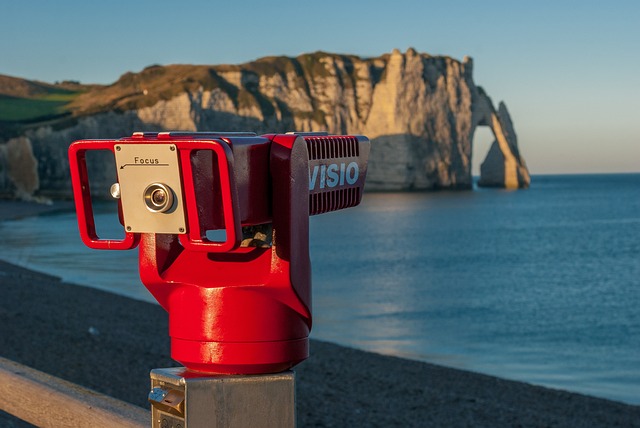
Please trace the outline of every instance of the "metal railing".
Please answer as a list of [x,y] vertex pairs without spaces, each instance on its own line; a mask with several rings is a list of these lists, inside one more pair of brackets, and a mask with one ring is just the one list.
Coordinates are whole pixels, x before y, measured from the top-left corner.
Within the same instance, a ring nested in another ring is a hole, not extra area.
[[151,416],[149,411],[36,370],[0,357],[0,410],[39,427],[145,427],[150,426]]

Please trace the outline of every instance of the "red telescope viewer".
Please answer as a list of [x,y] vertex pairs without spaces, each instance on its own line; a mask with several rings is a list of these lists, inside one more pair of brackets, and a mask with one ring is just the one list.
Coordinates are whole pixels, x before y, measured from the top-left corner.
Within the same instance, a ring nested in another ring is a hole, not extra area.
[[[311,326],[311,268],[309,254],[309,216],[359,205],[365,181],[370,142],[364,136],[336,136],[323,133],[297,133],[258,135],[251,133],[167,133],[134,133],[131,137],[115,140],[82,140],[74,142],[69,149],[71,176],[80,232],[83,242],[91,248],[125,250],[139,246],[139,269],[142,282],[168,313],[172,357],[190,370],[213,373],[246,374],[269,373],[286,370],[308,357],[308,337]],[[124,239],[101,239],[96,232],[85,155],[90,150],[105,150],[114,153],[118,181],[111,188],[112,195],[119,199],[120,221],[124,228]]]

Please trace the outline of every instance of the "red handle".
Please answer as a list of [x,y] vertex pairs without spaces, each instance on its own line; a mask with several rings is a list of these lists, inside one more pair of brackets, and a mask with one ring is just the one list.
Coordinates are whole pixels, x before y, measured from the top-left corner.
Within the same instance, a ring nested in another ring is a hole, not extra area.
[[69,149],[69,157],[72,185],[81,239],[89,248],[100,249],[126,250],[135,248],[138,244],[139,240],[139,235],[125,231],[125,236],[122,240],[106,239],[102,239],[97,236],[91,199],[85,154],[89,150],[109,150],[114,153],[115,140],[83,140],[72,143]]
[[[197,140],[193,141],[179,141],[175,142],[180,152],[185,202],[188,226],[187,234],[179,236],[180,242],[185,248],[197,251],[216,252],[228,252],[238,247],[240,243],[241,231],[241,225],[239,219],[239,213],[237,191],[233,173],[233,154],[228,144],[214,140]],[[202,234],[200,221],[198,215],[198,207],[194,182],[194,176],[190,156],[194,150],[211,150],[216,154],[222,198],[223,219],[226,232],[226,241],[218,242],[209,240]]]

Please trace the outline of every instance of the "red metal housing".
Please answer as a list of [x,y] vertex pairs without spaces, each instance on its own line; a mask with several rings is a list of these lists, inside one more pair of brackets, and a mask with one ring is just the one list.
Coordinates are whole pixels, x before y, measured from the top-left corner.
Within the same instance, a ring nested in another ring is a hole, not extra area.
[[[257,136],[252,134],[214,133],[136,133],[133,137],[117,140],[83,140],[72,143],[69,150],[71,174],[81,237],[87,246],[100,249],[130,249],[139,244],[140,279],[169,315],[172,357],[189,369],[202,372],[247,374],[277,372],[288,369],[308,357],[308,337],[311,327],[311,268],[309,256],[309,215],[354,206],[360,202],[365,179],[369,142],[365,137],[289,134]],[[116,144],[174,144],[178,151],[186,224],[184,233],[126,233],[123,240],[100,239],[96,234],[89,190],[85,153],[89,150],[115,150]],[[252,247],[240,246],[243,227],[272,224],[273,236],[271,245]],[[225,241],[217,242],[207,238],[207,231],[225,229]]]

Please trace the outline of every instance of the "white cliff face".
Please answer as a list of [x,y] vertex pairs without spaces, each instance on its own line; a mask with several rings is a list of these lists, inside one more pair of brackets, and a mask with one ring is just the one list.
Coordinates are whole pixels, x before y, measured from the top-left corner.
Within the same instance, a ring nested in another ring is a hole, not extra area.
[[34,200],[33,194],[39,187],[39,178],[37,170],[38,162],[34,156],[30,140],[24,137],[10,139],[5,145],[0,146],[0,159],[4,159],[3,165],[3,169],[6,168],[6,177],[13,185],[15,189],[15,196],[24,200]]
[[389,189],[389,182],[399,183],[397,173],[401,164],[405,164],[404,182],[397,189],[427,189],[471,186],[470,166],[472,101],[471,90],[474,86],[466,64],[444,57],[432,57],[421,55],[410,49],[405,55],[396,50],[391,54],[384,70],[384,78],[375,86],[371,111],[363,129],[364,133],[372,138],[372,166],[369,177],[373,188]]
[[[169,99],[159,99],[151,105],[119,113],[109,112],[79,118],[73,126],[60,130],[41,128],[27,134],[39,163],[38,170],[43,189],[64,192],[68,189],[66,149],[71,141],[83,138],[118,138],[139,131],[181,130],[186,131],[251,131],[259,133],[292,131],[327,131],[331,133],[363,134],[373,140],[367,180],[367,190],[412,190],[450,188],[471,188],[471,146],[476,126],[489,126],[497,138],[482,169],[482,184],[505,187],[528,187],[528,170],[519,152],[512,122],[503,104],[496,112],[491,101],[472,80],[472,60],[466,57],[462,62],[448,57],[434,57],[409,49],[405,54],[397,50],[378,58],[367,59],[350,56],[318,53],[292,58],[266,58],[245,65],[212,67],[206,70],[217,79],[214,85],[205,83],[179,91]],[[153,93],[152,85],[146,93]]]
[[167,101],[161,100],[153,106],[140,109],[137,111],[137,115],[141,122],[157,124],[166,129],[178,129],[188,131],[196,131],[197,129],[194,119],[194,109],[192,105],[193,94],[183,93]]

